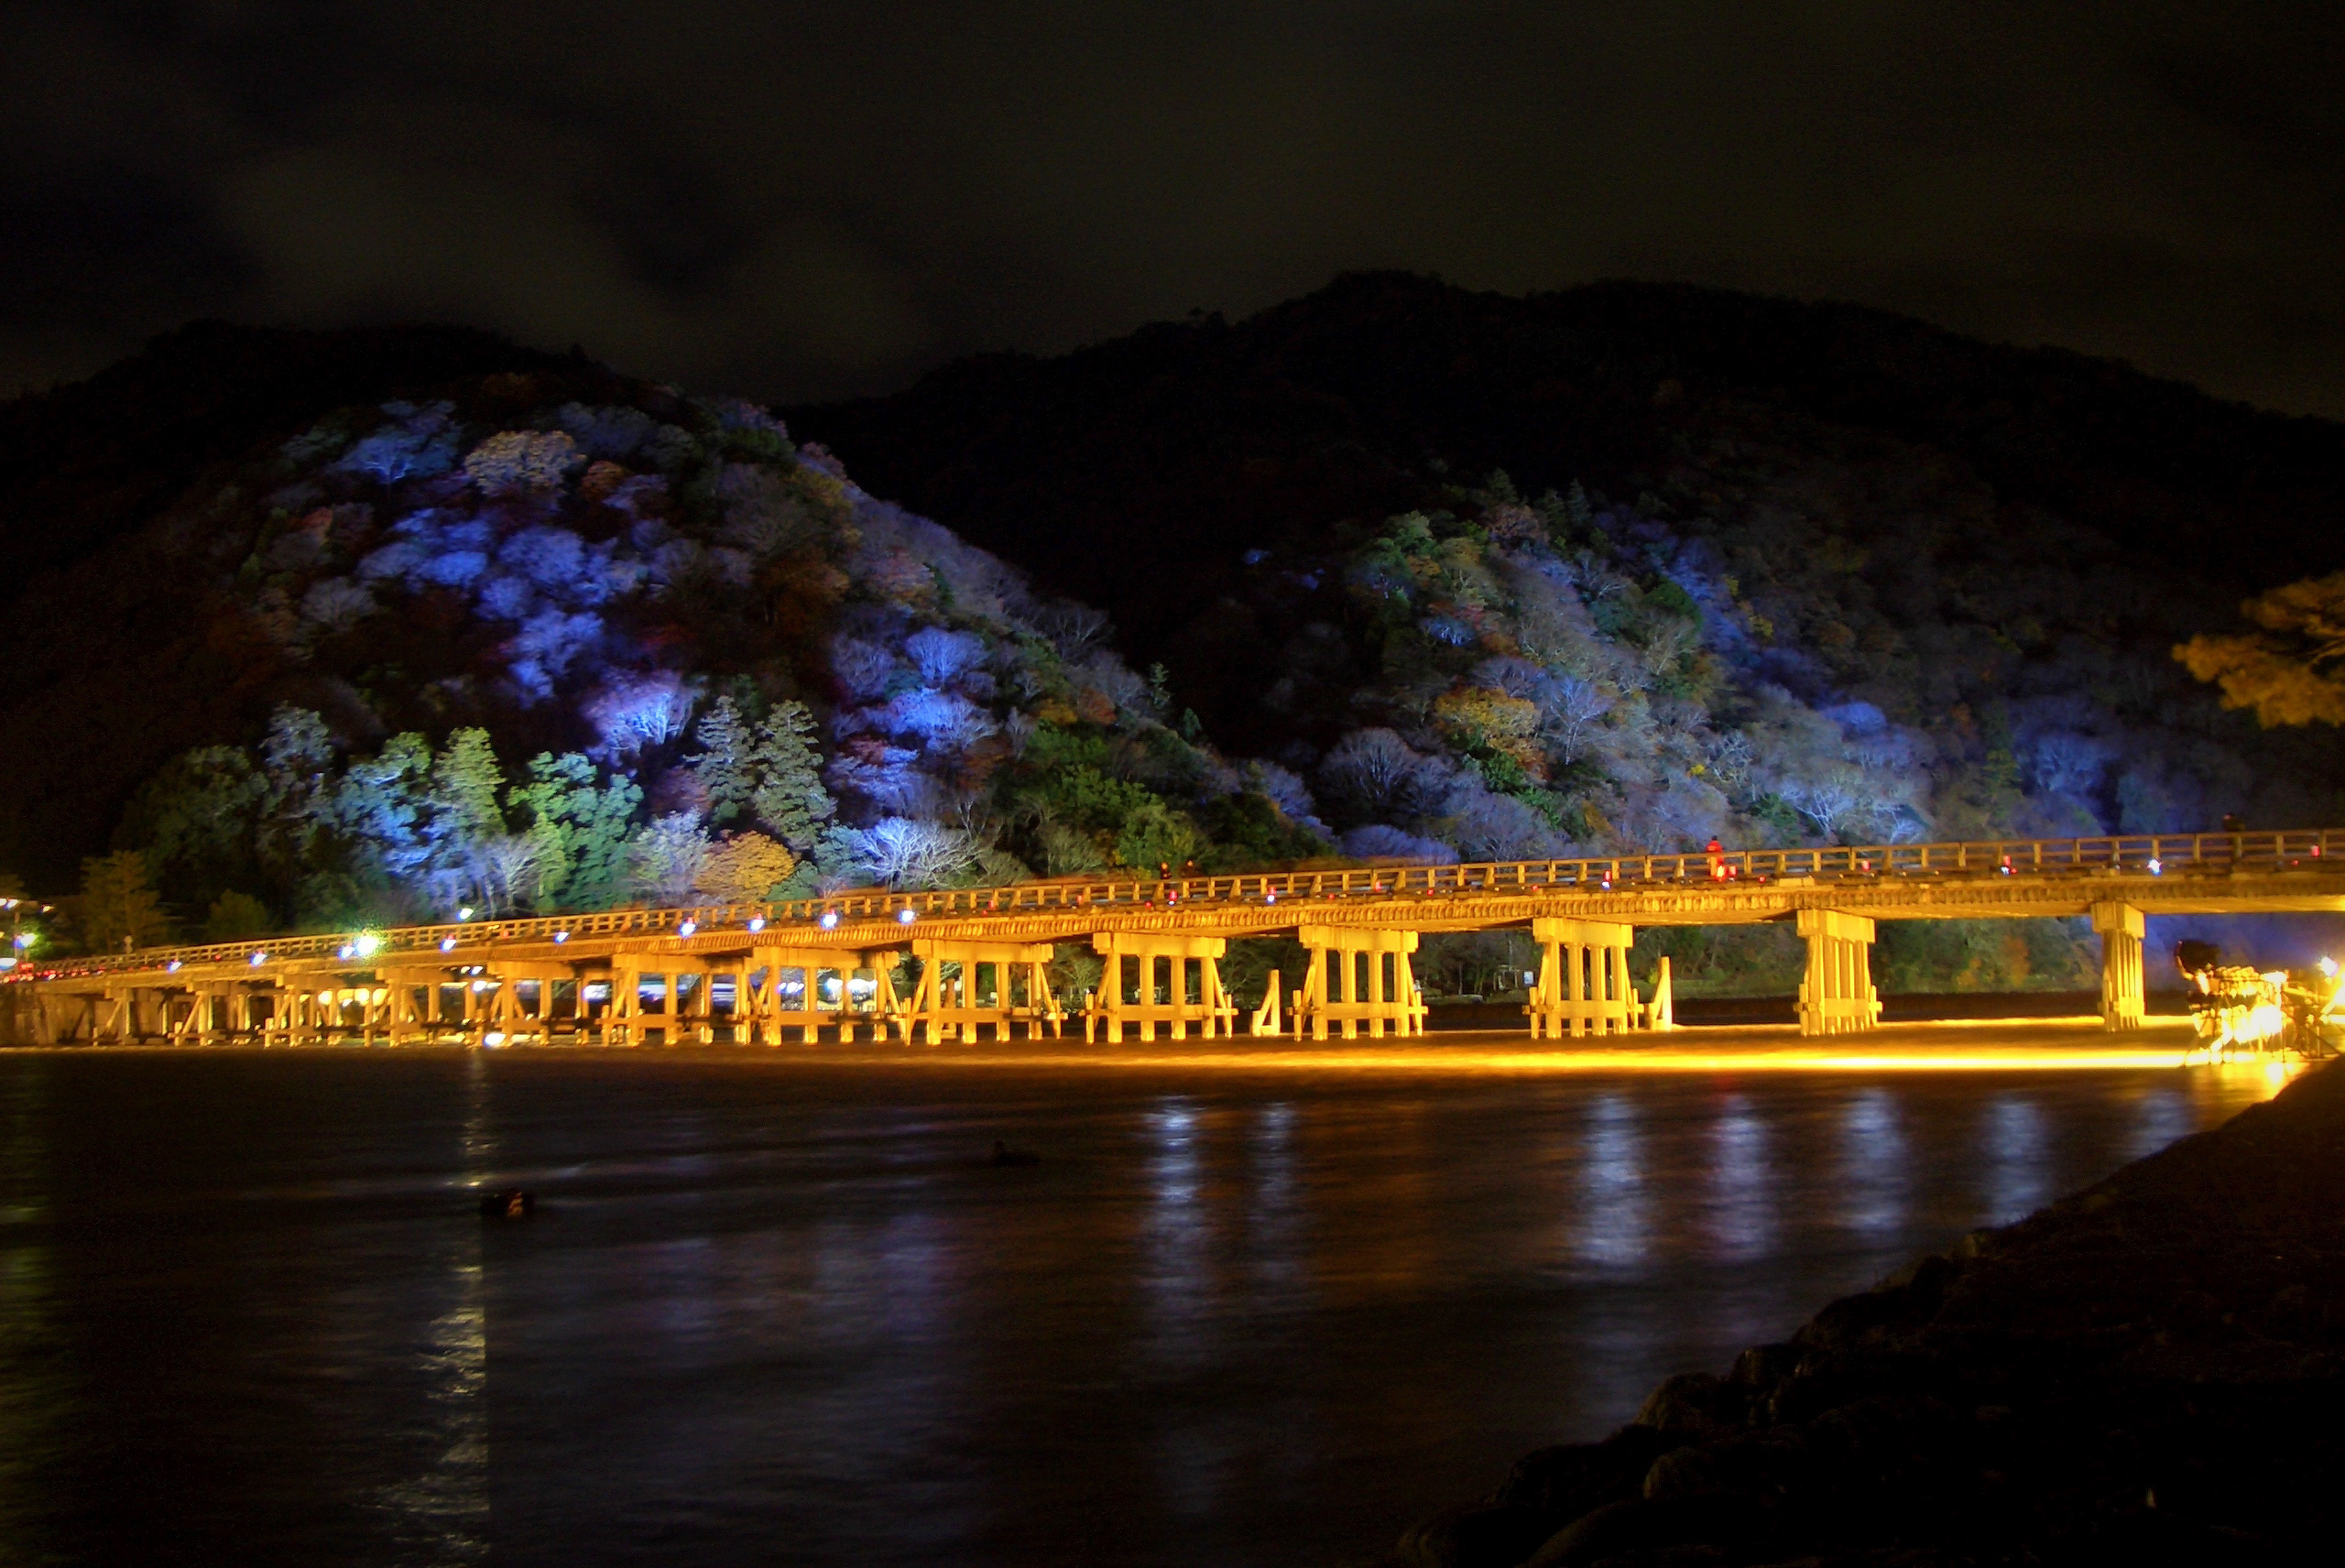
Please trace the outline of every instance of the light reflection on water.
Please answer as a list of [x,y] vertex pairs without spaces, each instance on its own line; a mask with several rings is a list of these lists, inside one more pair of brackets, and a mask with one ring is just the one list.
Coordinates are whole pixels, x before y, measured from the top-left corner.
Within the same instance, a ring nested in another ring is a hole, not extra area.
[[1770,1160],[1768,1127],[1745,1094],[1726,1094],[1718,1105],[1712,1139],[1709,1225],[1710,1240],[1717,1256],[1728,1262],[1745,1262],[1765,1256],[1775,1244],[1777,1202]]
[[1598,1269],[1625,1269],[1643,1263],[1646,1254],[1648,1216],[1637,1108],[1628,1093],[1609,1090],[1595,1094],[1587,1106],[1580,1255]]
[[[1269,1563],[1375,1557],[1407,1519],[1484,1489],[1522,1449],[1609,1430],[1661,1376],[1708,1367],[1969,1227],[2011,1218],[2273,1091],[2259,1072],[1544,1077],[869,1071],[776,1057],[363,1054],[137,1057],[0,1057],[0,1561],[333,1561],[340,1563]],[[485,1182],[539,1188],[536,1220],[484,1225],[469,1192]],[[1043,1156],[1031,1169],[991,1165],[997,1137]]]
[[1849,1099],[1843,1112],[1841,1165],[1834,1185],[1845,1203],[1847,1224],[1869,1239],[1896,1235],[1905,1225],[1912,1158],[1904,1138],[1899,1097],[1890,1087],[1877,1086],[1860,1090]]

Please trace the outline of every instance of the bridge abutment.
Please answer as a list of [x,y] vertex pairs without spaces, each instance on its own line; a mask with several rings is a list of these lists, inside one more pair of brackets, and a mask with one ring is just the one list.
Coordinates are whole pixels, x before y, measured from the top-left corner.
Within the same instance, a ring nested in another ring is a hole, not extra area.
[[1871,1029],[1878,1025],[1881,1004],[1870,975],[1870,950],[1877,931],[1874,920],[1831,910],[1802,909],[1795,913],[1796,931],[1807,942],[1807,972],[1800,985],[1797,1013],[1802,1035],[1817,1036]]
[[2112,1033],[2143,1028],[2146,1013],[2143,943],[2146,920],[2140,909],[2122,903],[2101,903],[2092,906],[2093,923],[2101,939],[2101,1014],[2105,1029]]

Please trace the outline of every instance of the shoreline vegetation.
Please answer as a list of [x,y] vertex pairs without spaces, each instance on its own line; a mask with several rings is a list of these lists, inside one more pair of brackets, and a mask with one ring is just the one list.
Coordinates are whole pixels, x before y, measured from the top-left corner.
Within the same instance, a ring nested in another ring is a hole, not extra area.
[[2345,1377],[2345,1075],[2330,1066],[2307,1072],[2275,1096],[2006,1227],[1972,1233],[1946,1254],[1922,1258],[1872,1290],[1830,1303],[1784,1343],[1747,1348],[1726,1373],[1674,1376],[1610,1438],[1526,1454],[1488,1497],[1448,1508],[1405,1531],[1384,1568],[1563,1568],[1576,1565],[2265,1563],[2326,1559],[2340,1519],[2334,1480],[2345,1444],[2335,1417]]

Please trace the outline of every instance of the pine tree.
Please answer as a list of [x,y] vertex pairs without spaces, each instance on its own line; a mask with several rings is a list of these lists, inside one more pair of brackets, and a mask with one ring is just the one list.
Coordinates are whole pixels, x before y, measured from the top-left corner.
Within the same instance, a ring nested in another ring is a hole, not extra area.
[[758,788],[759,741],[730,696],[720,697],[714,702],[694,731],[703,751],[685,759],[705,792],[713,823],[730,824],[753,809]]
[[85,946],[92,952],[115,952],[128,946],[151,945],[165,939],[170,931],[158,897],[149,883],[143,857],[136,851],[125,851],[83,860],[82,890],[72,903],[72,914]]
[[446,747],[432,759],[429,786],[430,819],[423,836],[431,847],[431,869],[439,897],[447,901],[497,902],[497,880],[486,873],[482,852],[506,836],[507,829],[500,800],[505,791],[501,770],[485,729],[469,726],[453,733]]
[[813,853],[824,826],[835,814],[835,803],[821,779],[821,757],[814,742],[815,725],[811,713],[803,702],[785,702],[777,703],[758,731],[752,759],[756,782],[750,802],[756,819],[802,859]]

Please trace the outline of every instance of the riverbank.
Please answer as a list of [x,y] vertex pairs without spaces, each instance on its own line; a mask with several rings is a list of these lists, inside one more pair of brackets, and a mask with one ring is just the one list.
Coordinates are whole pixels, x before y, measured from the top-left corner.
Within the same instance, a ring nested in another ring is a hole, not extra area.
[[1786,1342],[1747,1349],[1724,1375],[1684,1374],[1657,1388],[1631,1423],[1601,1443],[1527,1454],[1487,1500],[1453,1508],[1407,1532],[1389,1563],[1462,1568],[1609,1563],[2272,1563],[2331,1559],[2341,1516],[2336,1484],[2345,1443],[2345,1071],[2308,1072],[2277,1096],[2006,1228],[1972,1234],[1949,1255],[1924,1258],[1877,1289],[1831,1303]]

